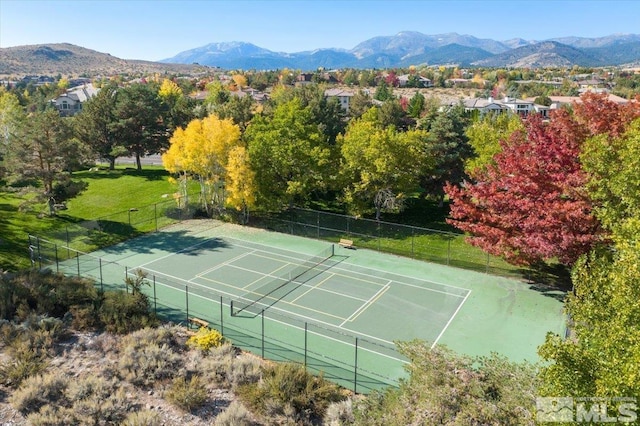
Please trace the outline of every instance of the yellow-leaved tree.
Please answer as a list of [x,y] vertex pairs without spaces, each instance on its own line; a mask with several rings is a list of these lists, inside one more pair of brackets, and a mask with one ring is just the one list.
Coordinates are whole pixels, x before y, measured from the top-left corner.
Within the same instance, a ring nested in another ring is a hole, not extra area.
[[183,91],[178,85],[178,84],[168,79],[163,79],[162,83],[158,91],[159,96],[166,100],[175,100],[183,96]]
[[242,146],[238,146],[231,149],[228,159],[227,172],[227,179],[226,183],[227,195],[226,204],[242,212],[244,224],[248,221],[249,213],[249,209],[253,207],[256,201],[255,172],[251,169],[247,150]]
[[210,115],[203,119],[194,119],[184,129],[177,128],[170,140],[170,147],[162,157],[164,167],[169,172],[179,175],[179,186],[181,195],[186,196],[188,179],[194,179],[198,181],[200,186],[200,198],[203,209],[211,216],[214,207],[221,208],[224,204],[224,183],[226,178],[229,155],[232,149],[241,145],[240,138],[240,128],[229,119],[222,120],[215,115]]

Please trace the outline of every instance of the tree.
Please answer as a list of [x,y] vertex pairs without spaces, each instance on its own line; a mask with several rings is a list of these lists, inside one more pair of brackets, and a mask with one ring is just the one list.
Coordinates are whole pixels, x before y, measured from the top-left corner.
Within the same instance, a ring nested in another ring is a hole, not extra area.
[[5,156],[10,143],[11,138],[15,137],[18,130],[21,124],[26,118],[25,114],[19,103],[19,99],[13,93],[7,92],[4,88],[0,88],[0,161]]
[[235,124],[238,125],[242,132],[245,132],[247,126],[253,118],[256,106],[251,96],[248,95],[243,97],[233,96],[225,103],[217,107],[216,110],[219,117],[223,119],[227,118],[232,119]]
[[534,425],[535,401],[537,380],[535,376],[536,370],[533,365],[526,363],[514,363],[496,354],[485,357],[467,357],[456,355],[445,348],[437,347],[432,349],[426,342],[421,341],[399,342],[398,348],[410,361],[406,368],[409,374],[408,378],[401,381],[397,389],[391,388],[382,393],[374,393],[355,404],[356,424],[379,425],[451,425]]
[[186,126],[193,117],[193,106],[189,98],[185,96],[183,90],[174,82],[168,79],[164,79],[158,91],[158,96],[165,107],[161,109],[163,116],[162,120],[167,128],[173,130],[177,128]]
[[486,171],[480,171],[474,176],[476,183],[465,183],[460,187],[450,184],[446,186],[446,192],[452,200],[449,223],[471,234],[469,242],[514,264],[529,265],[554,259],[565,265],[571,265],[599,240],[600,226],[593,214],[591,201],[583,189],[586,182],[586,176],[582,169],[578,158],[582,143],[586,136],[583,128],[564,111],[558,111],[549,123],[544,123],[540,116],[531,116],[525,122],[525,131],[516,131],[502,146],[502,151],[494,157],[495,164],[488,165]]
[[54,183],[67,181],[68,177],[69,164],[80,154],[81,150],[74,149],[75,145],[71,137],[71,130],[67,121],[60,116],[57,110],[51,108],[41,112],[31,113],[28,118],[18,130],[16,137],[11,138],[8,148],[6,163],[8,170],[22,179],[36,179],[41,186],[41,200],[54,196]]
[[228,159],[226,185],[227,197],[226,204],[242,212],[244,224],[249,220],[249,210],[255,206],[256,198],[256,187],[255,174],[250,166],[250,162],[247,151],[244,146],[237,146],[230,150]]
[[398,131],[405,131],[407,130],[415,125],[415,121],[408,116],[398,99],[393,98],[386,101],[377,109],[378,113],[378,120],[382,127],[394,126]]
[[421,115],[425,106],[425,97],[418,91],[410,100],[407,112],[409,116],[415,119],[420,118]]
[[428,137],[426,141],[426,149],[436,162],[434,167],[429,174],[420,176],[420,185],[424,192],[438,198],[442,207],[445,193],[444,188],[445,184],[460,184],[466,177],[463,164],[474,154],[465,133],[468,120],[462,107],[458,105],[447,110],[438,112],[430,128]]
[[108,161],[110,170],[115,169],[115,161],[118,156],[126,155],[127,151],[119,139],[116,123],[117,120],[115,115],[116,107],[116,95],[117,87],[113,85],[106,85],[100,89],[97,95],[92,98],[85,103],[80,114],[76,115],[74,119],[76,134],[81,141],[90,147],[97,156]]
[[640,198],[638,194],[639,180],[637,174],[639,157],[640,119],[632,123],[623,134],[617,137],[602,135],[591,138],[585,142],[582,157],[585,169],[590,177],[588,188],[597,206],[596,213],[609,232],[608,239],[596,249],[579,259],[572,271],[574,290],[565,304],[571,327],[569,339],[564,339],[557,335],[550,335],[538,351],[548,363],[540,375],[543,384],[541,395],[553,395],[607,397],[623,396],[640,398],[640,381],[637,375],[637,367],[640,362],[640,327],[639,323],[640,307],[637,302],[640,297],[640,269]]
[[185,129],[179,128],[175,131],[170,140],[170,147],[162,156],[163,166],[170,172],[179,175],[180,189],[184,196],[186,189],[186,185],[189,179],[196,179],[200,185],[200,197],[203,210],[211,216],[214,205],[220,208],[224,205],[224,183],[227,176],[227,167],[230,152],[236,147],[241,146],[240,137],[240,129],[229,119],[222,120],[213,114],[201,120],[193,119]]
[[393,91],[385,80],[381,80],[376,89],[374,95],[374,99],[383,102],[394,98]]
[[494,158],[501,150],[501,142],[507,140],[511,134],[518,130],[524,130],[520,117],[514,114],[490,114],[484,115],[468,126],[465,132],[470,144],[473,149],[474,155],[465,161],[465,172],[469,175],[475,175],[486,170],[488,166],[494,164]]
[[113,124],[119,143],[124,146],[129,154],[135,156],[137,169],[142,170],[141,157],[159,153],[166,147],[168,139],[168,129],[163,119],[165,114],[162,103],[157,91],[147,84],[135,84],[128,87],[118,89],[116,93],[116,99],[114,115],[116,120]]
[[275,107],[272,118],[257,115],[248,126],[245,134],[252,168],[256,174],[258,204],[279,210],[283,205],[304,204],[315,194],[319,194],[327,190],[330,184],[329,177],[335,175],[332,166],[330,145],[326,143],[326,139],[320,132],[309,107],[303,108],[300,100],[296,98]]
[[640,216],[640,176],[638,172],[640,168],[640,119],[636,119],[620,137],[612,137],[605,134],[589,138],[584,144],[581,157],[584,169],[589,175],[588,187],[590,195],[596,206],[595,211],[597,216],[606,228],[613,231],[624,223],[627,219]]
[[572,274],[574,290],[565,303],[565,309],[571,321],[570,337],[566,339],[554,334],[548,335],[546,341],[539,349],[539,353],[546,362],[540,374],[542,385],[539,392],[543,396],[558,396],[625,397],[640,398],[640,381],[637,373],[640,362],[640,327],[638,322],[640,307],[637,302],[640,297],[640,288],[637,284],[640,279],[640,222],[637,216],[625,223],[624,231],[613,236],[614,249],[600,248],[584,256],[575,264]]
[[349,103],[349,116],[352,118],[359,118],[367,111],[371,108],[373,104],[371,99],[369,95],[365,93],[361,88],[354,95],[351,99]]
[[345,186],[345,201],[356,214],[364,212],[374,206],[378,221],[384,208],[389,207],[394,209],[398,207],[404,193],[413,190],[417,182],[418,173],[430,160],[421,149],[427,134],[419,130],[399,132],[392,126],[384,127],[378,122],[376,109],[374,107],[361,118],[351,121],[344,136],[338,139],[343,159],[342,169]]

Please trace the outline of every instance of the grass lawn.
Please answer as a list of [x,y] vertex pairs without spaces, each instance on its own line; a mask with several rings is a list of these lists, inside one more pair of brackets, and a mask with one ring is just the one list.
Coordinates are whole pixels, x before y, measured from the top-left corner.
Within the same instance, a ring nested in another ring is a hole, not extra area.
[[[121,167],[113,171],[103,170],[74,172],[73,181],[81,181],[87,184],[86,189],[76,197],[67,201],[67,210],[59,211],[57,216],[51,217],[47,215],[48,209],[45,203],[25,204],[26,197],[18,193],[0,191],[0,269],[12,271],[30,267],[27,234],[46,235],[79,222],[105,216],[139,207],[167,201],[176,190],[176,186],[168,182],[169,175],[162,167],[146,166],[142,171]],[[135,218],[137,212],[131,213]]]

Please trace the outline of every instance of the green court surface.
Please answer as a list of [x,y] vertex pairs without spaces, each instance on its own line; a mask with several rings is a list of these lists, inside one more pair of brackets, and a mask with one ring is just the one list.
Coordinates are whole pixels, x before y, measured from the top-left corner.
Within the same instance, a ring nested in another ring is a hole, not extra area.
[[536,349],[549,331],[563,334],[565,326],[561,294],[542,292],[524,282],[358,249],[347,249],[320,241],[222,223],[208,220],[208,225],[194,227],[187,222],[96,252],[57,263],[57,267],[67,273],[94,277],[104,287],[123,287],[124,277],[138,269],[145,271],[150,284],[145,290],[158,314],[166,319],[186,324],[189,317],[204,319],[237,345],[266,358],[304,363],[312,370],[323,371],[326,377],[359,392],[396,384],[399,378],[404,377],[406,360],[395,350],[394,341],[422,338],[435,346],[442,344],[462,354],[481,355],[497,352],[515,361],[537,361]]

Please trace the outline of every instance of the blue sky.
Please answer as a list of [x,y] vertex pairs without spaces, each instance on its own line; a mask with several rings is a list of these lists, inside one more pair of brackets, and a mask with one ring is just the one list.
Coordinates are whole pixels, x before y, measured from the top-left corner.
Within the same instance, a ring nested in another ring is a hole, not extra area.
[[18,45],[67,42],[125,59],[159,60],[173,56],[180,52],[214,42],[245,41],[274,51],[293,52],[328,47],[351,49],[359,43],[375,36],[396,34],[401,31],[416,31],[430,35],[452,32],[499,40],[518,37],[535,40],[566,36],[599,37],[617,33],[640,33],[640,0],[616,1],[505,0],[395,1],[340,0],[272,1],[174,1],[166,0],[144,1],[102,1],[80,0],[72,1],[0,0],[0,48]]

